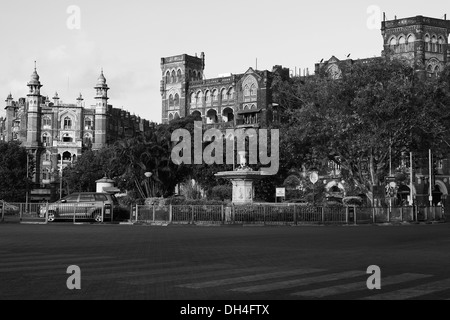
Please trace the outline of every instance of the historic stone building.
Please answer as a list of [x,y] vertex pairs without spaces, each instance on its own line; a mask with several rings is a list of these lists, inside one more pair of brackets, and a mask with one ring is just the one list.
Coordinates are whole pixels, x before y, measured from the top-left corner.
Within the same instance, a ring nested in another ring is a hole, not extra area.
[[272,121],[277,111],[277,106],[272,97],[271,86],[273,78],[276,73],[285,78],[289,77],[289,70],[280,66],[275,66],[272,71],[261,71],[250,68],[244,73],[235,75],[231,74],[211,79],[204,79],[205,56],[202,52],[200,57],[184,54],[161,59],[162,78],[161,83],[162,107],[162,122],[166,123],[171,120],[193,114],[197,114],[202,117],[205,124],[219,124],[223,127],[263,127]]
[[87,149],[98,150],[120,139],[130,137],[150,129],[150,122],[123,110],[114,108],[108,103],[108,86],[102,70],[94,89],[96,90],[95,105],[86,106],[81,93],[74,104],[63,104],[57,92],[51,101],[48,96],[42,96],[41,91],[42,85],[38,74],[35,68],[27,85],[29,90],[27,96],[15,101],[10,93],[6,100],[6,118],[0,118],[0,138],[4,141],[20,141],[35,158],[35,171],[30,200],[51,200],[57,192],[60,169],[75,161]]
[[400,59],[413,66],[418,74],[422,76],[434,77],[443,70],[444,66],[450,63],[450,47],[448,41],[450,33],[450,20],[433,18],[421,16],[416,16],[402,19],[384,20],[381,26],[381,32],[383,39],[383,49],[380,57],[356,60],[350,59],[340,60],[333,55],[328,61],[323,61],[315,65],[316,74],[323,70],[327,72],[332,78],[339,78],[343,64],[363,63],[370,60],[374,60],[386,58],[391,59]]

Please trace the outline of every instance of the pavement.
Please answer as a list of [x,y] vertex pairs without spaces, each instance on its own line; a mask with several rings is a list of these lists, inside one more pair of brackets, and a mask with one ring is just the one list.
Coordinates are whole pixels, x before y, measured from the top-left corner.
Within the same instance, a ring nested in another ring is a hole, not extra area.
[[[372,225],[360,227],[319,226],[297,227],[284,226],[272,227],[247,227],[237,226],[221,227],[184,225],[148,226],[125,224],[85,224],[55,223],[47,225],[4,223],[0,225],[0,300],[80,300],[89,299],[102,300],[197,301],[272,301],[388,299],[400,300],[415,299],[425,300],[450,299],[450,224],[411,224],[382,228]],[[381,290],[367,289],[368,267],[376,265],[381,269]],[[68,267],[76,265],[81,269],[81,290],[69,290],[66,285],[69,278]]]

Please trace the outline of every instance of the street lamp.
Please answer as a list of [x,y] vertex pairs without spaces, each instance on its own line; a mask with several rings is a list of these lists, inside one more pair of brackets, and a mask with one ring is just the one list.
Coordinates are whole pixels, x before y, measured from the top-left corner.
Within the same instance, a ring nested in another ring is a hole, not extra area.
[[150,193],[150,188],[149,181],[151,177],[154,174],[151,172],[145,172],[144,174],[147,179],[146,181],[146,185],[147,193],[148,197],[152,196],[151,191]]

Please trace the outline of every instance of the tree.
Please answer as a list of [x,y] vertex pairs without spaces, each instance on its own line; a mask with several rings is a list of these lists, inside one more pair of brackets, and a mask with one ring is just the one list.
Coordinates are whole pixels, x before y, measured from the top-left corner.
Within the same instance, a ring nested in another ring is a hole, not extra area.
[[16,142],[0,142],[0,199],[10,202],[25,202],[26,198],[26,193],[31,185],[31,177],[33,173],[34,167],[33,161],[28,161],[28,172],[29,176],[27,178],[27,152],[25,148],[20,146],[20,144]]
[[374,187],[380,186],[384,179],[389,173],[389,158],[398,159],[404,151],[420,150],[426,147],[436,146],[437,142],[442,141],[446,127],[442,119],[448,119],[448,108],[444,109],[435,98],[436,94],[445,95],[433,89],[434,82],[417,79],[412,68],[398,61],[364,63],[357,63],[343,70],[341,79],[335,81],[325,77],[317,77],[294,83],[298,88],[283,92],[287,94],[297,94],[299,103],[288,105],[285,112],[289,120],[284,123],[281,145],[283,161],[297,167],[302,164],[308,167],[315,166],[323,168],[331,161],[340,166],[342,175],[354,189],[363,189],[369,198],[373,199]]

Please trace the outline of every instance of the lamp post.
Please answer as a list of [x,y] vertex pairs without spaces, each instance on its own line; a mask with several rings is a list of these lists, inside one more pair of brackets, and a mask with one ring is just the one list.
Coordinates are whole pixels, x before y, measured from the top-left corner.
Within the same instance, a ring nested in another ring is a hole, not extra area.
[[146,181],[146,185],[147,193],[148,197],[149,197],[153,196],[151,190],[149,182],[150,179],[153,174],[152,172],[145,172],[145,174],[144,174],[147,179]]

